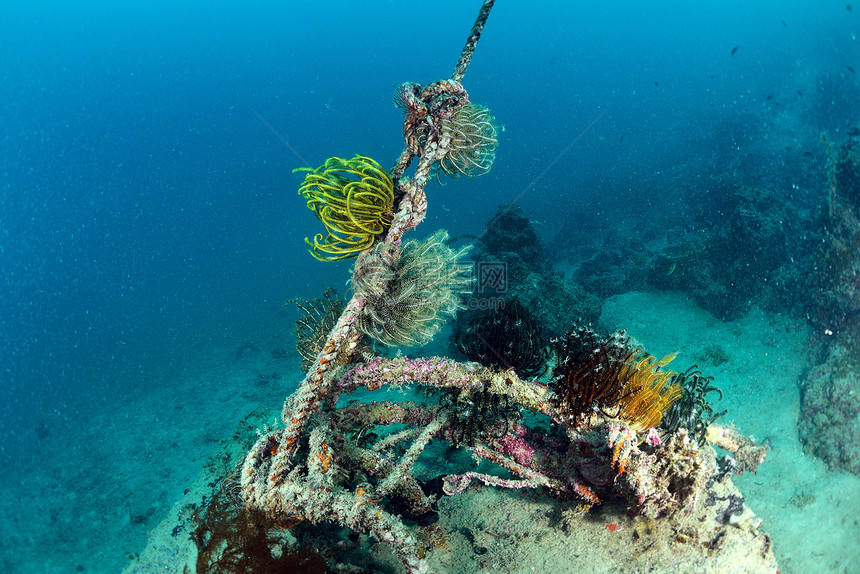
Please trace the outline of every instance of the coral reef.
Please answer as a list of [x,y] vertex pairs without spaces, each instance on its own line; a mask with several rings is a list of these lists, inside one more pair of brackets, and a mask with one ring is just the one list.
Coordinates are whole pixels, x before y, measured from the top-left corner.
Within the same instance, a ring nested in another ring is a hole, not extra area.
[[314,211],[317,217],[326,227],[327,235],[317,234],[313,240],[305,239],[313,256],[320,261],[336,261],[353,257],[373,244],[375,238],[387,228],[391,221],[394,197],[392,178],[377,162],[369,158],[357,155],[349,160],[333,157],[317,168],[296,168],[294,172],[304,171],[308,172],[298,192],[307,199],[307,207]]
[[813,320],[821,327],[834,331],[855,325],[860,317],[860,196],[856,190],[860,187],[860,137],[849,139],[836,150],[826,136],[821,136],[828,153],[827,186],[828,190],[826,218],[824,222],[825,247],[819,255],[820,266],[816,267],[818,284]]
[[515,204],[502,205],[487,224],[486,229],[481,239],[489,252],[494,254],[515,253],[526,266],[535,271],[542,271],[550,266],[550,262],[540,241],[540,237],[532,223],[526,216],[521,207]]
[[[647,572],[651,574],[675,574],[681,572],[694,572],[698,574],[724,574],[732,572],[751,574],[772,574],[779,569],[771,549],[772,541],[769,535],[757,529],[759,519],[740,520],[746,508],[744,498],[727,474],[719,473],[705,481],[704,491],[676,518],[649,519],[643,516],[626,516],[622,503],[608,503],[585,515],[576,507],[568,508],[544,497],[516,496],[490,488],[469,490],[457,497],[448,497],[440,503],[441,524],[453,532],[447,544],[455,549],[443,564],[445,573],[512,572],[517,574],[559,572]],[[557,509],[547,517],[541,509],[554,505]],[[516,521],[509,517],[534,516],[534,520]]]
[[847,207],[853,210],[860,217],[860,134],[855,127],[852,134],[839,148],[837,158],[831,157],[834,152],[831,144],[827,139],[825,134],[821,136],[828,149],[830,169],[836,171],[830,176],[831,184],[836,184],[830,188],[835,189],[843,197]]
[[[571,425],[568,412],[555,407],[554,393],[543,384],[521,380],[513,371],[499,371],[443,359],[378,359],[349,368],[334,384],[329,402],[334,405],[338,394],[364,388],[373,392],[388,386],[418,385],[445,390],[448,396],[437,405],[383,401],[358,403],[321,413],[305,426],[308,438],[301,441],[292,470],[285,475],[273,475],[275,457],[287,436],[285,429],[265,432],[246,459],[242,472],[244,500],[254,508],[264,509],[273,519],[317,524],[331,520],[389,543],[409,571],[424,572],[423,546],[390,507],[393,496],[408,502],[411,513],[427,513],[433,504],[416,479],[414,465],[431,440],[443,440],[469,449],[472,455],[506,471],[500,475],[475,469],[442,476],[444,494],[453,495],[463,491],[474,481],[505,488],[542,488],[556,497],[574,497],[588,505],[622,496],[628,501],[630,512],[652,517],[671,515],[691,504],[718,469],[706,459],[707,452],[681,428],[665,441],[640,436],[635,427],[643,420],[638,409],[627,412],[617,404],[633,394],[620,392],[616,404],[602,409],[592,403],[587,425]],[[639,388],[662,388],[670,374],[658,370],[661,362],[648,358],[620,364],[627,382],[639,375],[658,384],[641,384]],[[562,436],[553,436],[540,428],[547,423],[565,431]],[[538,425],[519,418],[520,407],[542,422]],[[406,426],[405,430],[383,431],[390,425]]]
[[[792,279],[796,265],[791,263],[792,247],[802,232],[797,228],[798,217],[795,210],[777,191],[765,188],[742,185],[726,185],[725,196],[719,207],[721,215],[710,213],[712,230],[706,237],[684,237],[682,242],[672,242],[653,254],[647,268],[646,282],[651,288],[683,290],[690,293],[700,305],[722,320],[732,320],[746,313],[754,301],[767,307],[771,300],[781,301],[788,297],[780,292],[793,288],[798,279]],[[792,267],[788,276],[779,269]]]
[[726,457],[725,462],[726,468],[740,474],[749,471],[756,473],[758,468],[765,460],[768,447],[767,443],[760,445],[750,438],[743,435],[733,428],[712,424],[706,429],[706,439],[710,444],[728,451],[734,458]]
[[[776,568],[768,535],[758,530],[760,520],[751,515],[742,495],[731,483],[732,464],[716,461],[713,449],[684,445],[684,440],[673,440],[673,450],[664,452],[661,446],[648,447],[652,455],[673,461],[668,467],[680,467],[695,462],[698,469],[692,484],[701,484],[701,490],[673,499],[663,492],[668,516],[655,519],[641,513],[630,517],[625,510],[639,499],[626,486],[617,490],[619,498],[611,498],[614,487],[605,487],[605,502],[586,513],[578,502],[557,500],[537,492],[523,496],[493,488],[467,488],[455,496],[441,496],[423,516],[433,515],[438,521],[411,527],[430,564],[438,572],[506,571],[521,565],[525,555],[539,571],[550,571],[547,563],[541,567],[541,556],[554,556],[560,546],[570,550],[568,571],[589,571],[597,560],[610,560],[615,569],[646,569],[651,572],[774,572]],[[193,484],[157,528],[151,532],[149,545],[125,568],[124,574],[148,574],[154,572],[192,572],[219,564],[218,545],[227,551],[226,562],[243,560],[243,536],[266,543],[249,546],[257,564],[291,555],[301,567],[316,567],[306,549],[310,548],[326,559],[328,572],[396,572],[397,562],[382,546],[342,528],[317,528],[303,522],[290,528],[262,528],[267,519],[259,516],[250,521],[236,518],[246,510],[232,505],[236,492],[229,479],[223,478],[259,436],[257,429],[276,417],[276,412],[261,408],[247,416],[213,454]],[[365,415],[389,414],[397,418],[417,404],[399,403],[400,411],[391,402],[375,411],[350,406],[339,410],[342,416],[365,420]],[[383,450],[397,448],[395,439],[381,440],[367,430],[357,430],[346,437],[366,449],[380,442]],[[715,425],[710,434],[716,437],[726,435],[725,446],[736,450],[735,458],[744,459],[743,437]],[[592,457],[597,466],[580,465],[590,476],[611,481],[618,475],[606,466],[609,459]],[[541,455],[538,450],[530,456],[523,441],[506,441],[508,449],[527,462]],[[662,481],[669,488],[691,482],[664,471]],[[610,452],[597,434],[592,442],[605,458]],[[204,544],[215,542],[202,559],[198,544],[202,535]],[[244,529],[250,523],[262,527],[252,532]],[[397,511],[405,515],[409,509],[402,505]],[[589,444],[579,443],[582,449],[591,448]],[[433,459],[433,470],[441,466]],[[452,476],[450,487],[458,487]],[[518,430],[512,420],[510,430]]]
[[811,369],[801,382],[802,394],[801,414],[798,418],[798,431],[806,452],[818,456],[833,468],[839,468],[860,475],[860,376],[860,363],[857,359],[860,350],[855,340],[853,347],[833,341],[827,347],[825,360]]

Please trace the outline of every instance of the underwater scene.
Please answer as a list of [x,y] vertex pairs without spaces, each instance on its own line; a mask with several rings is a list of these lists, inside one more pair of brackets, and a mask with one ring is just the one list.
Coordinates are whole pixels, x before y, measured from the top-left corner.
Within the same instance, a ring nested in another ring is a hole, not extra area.
[[860,574],[860,8],[845,0],[590,2],[479,0],[332,2],[66,2],[5,3],[0,21],[0,509],[0,571],[4,574],[296,573],[337,574],[718,573]]

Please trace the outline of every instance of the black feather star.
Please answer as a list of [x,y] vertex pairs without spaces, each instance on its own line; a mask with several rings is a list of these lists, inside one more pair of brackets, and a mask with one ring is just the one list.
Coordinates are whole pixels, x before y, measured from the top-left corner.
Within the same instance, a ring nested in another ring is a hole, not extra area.
[[456,333],[455,342],[459,350],[471,360],[490,368],[513,369],[521,378],[533,378],[539,376],[545,372],[548,353],[547,345],[539,325],[529,312],[516,298],[499,306],[494,312],[475,317],[465,330]]
[[672,383],[681,385],[683,393],[680,399],[672,405],[666,413],[660,426],[671,434],[681,428],[685,428],[702,446],[705,442],[708,426],[722,416],[726,414],[726,410],[716,413],[707,399],[707,395],[714,392],[718,393],[721,400],[724,395],[720,389],[712,385],[714,378],[710,376],[704,376],[694,364],[686,372],[675,375]]
[[451,414],[448,423],[451,434],[451,440],[454,445],[474,446],[478,443],[485,443],[490,440],[504,438],[511,426],[520,420],[520,411],[516,403],[512,403],[507,395],[493,393],[486,384],[483,388],[477,390],[459,389],[452,389],[443,394],[439,404]]
[[618,332],[602,337],[588,327],[580,326],[573,329],[566,335],[554,341],[557,360],[549,383],[553,393],[551,400],[553,405],[566,419],[566,424],[571,428],[579,428],[588,425],[590,416],[596,412],[611,417],[616,416],[620,404],[629,394],[625,373],[630,363],[636,359],[636,350],[630,344],[626,334]]

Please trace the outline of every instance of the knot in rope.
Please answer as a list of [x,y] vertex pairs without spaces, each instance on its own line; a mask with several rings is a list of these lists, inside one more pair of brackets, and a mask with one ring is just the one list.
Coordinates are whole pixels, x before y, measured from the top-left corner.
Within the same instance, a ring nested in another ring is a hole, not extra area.
[[398,86],[395,96],[395,104],[404,111],[404,122],[403,133],[407,148],[413,156],[422,156],[429,149],[434,149],[441,136],[441,120],[449,119],[454,112],[461,107],[470,103],[468,95],[460,82],[452,79],[445,79],[423,86],[419,84],[406,82]]

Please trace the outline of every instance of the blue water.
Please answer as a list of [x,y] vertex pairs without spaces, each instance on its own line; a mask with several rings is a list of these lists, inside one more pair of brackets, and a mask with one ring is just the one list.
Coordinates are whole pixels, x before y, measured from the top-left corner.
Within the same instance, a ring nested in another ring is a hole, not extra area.
[[[450,75],[480,3],[457,0],[431,2],[131,2],[6,2],[0,11],[0,426],[0,467],[7,476],[22,465],[61,463],[38,454],[42,444],[93,426],[92,412],[106,413],[100,424],[109,424],[114,401],[171,383],[166,371],[181,372],[185,360],[202,364],[213,350],[234,346],[276,321],[290,327],[280,308],[288,297],[319,295],[327,285],[344,286],[350,263],[322,264],[309,257],[302,240],[320,229],[296,191],[301,178],[290,169],[360,153],[391,166],[402,148],[401,115],[391,104],[394,85],[406,81],[425,83]],[[860,71],[860,5],[849,11],[844,1],[802,0],[755,2],[517,2],[498,0],[464,81],[472,100],[487,105],[504,128],[494,169],[482,179],[464,178],[428,189],[430,209],[420,235],[445,226],[452,234],[479,233],[500,204],[517,201],[549,240],[555,237],[570,210],[603,210],[614,204],[639,205],[645,212],[672,213],[673,195],[636,187],[641,177],[674,170],[694,179],[700,166],[714,166],[752,146],[773,154],[772,177],[780,179],[782,148],[814,144],[820,130],[837,135],[860,118],[858,79],[848,66]],[[7,565],[26,559],[37,572],[31,553],[15,554],[0,544]],[[187,410],[188,417],[204,419],[222,414]]]

